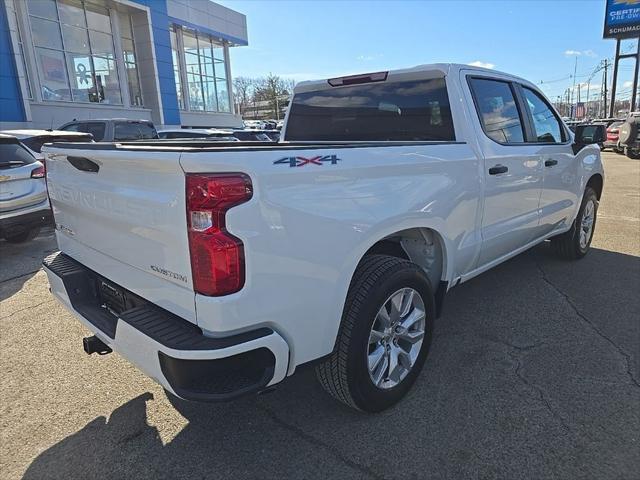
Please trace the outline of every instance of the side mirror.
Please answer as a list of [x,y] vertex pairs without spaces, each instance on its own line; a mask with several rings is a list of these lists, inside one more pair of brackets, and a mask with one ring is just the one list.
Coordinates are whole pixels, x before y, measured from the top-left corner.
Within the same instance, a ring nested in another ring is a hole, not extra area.
[[576,125],[573,148],[575,154],[576,153],[589,144],[602,144],[606,139],[606,129],[605,125],[598,124],[598,125],[593,124],[591,125]]

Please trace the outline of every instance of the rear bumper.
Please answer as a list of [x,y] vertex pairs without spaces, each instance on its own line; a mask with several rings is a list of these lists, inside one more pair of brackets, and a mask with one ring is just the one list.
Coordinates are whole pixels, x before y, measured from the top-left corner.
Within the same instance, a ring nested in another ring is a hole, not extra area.
[[[146,301],[89,269],[62,253],[57,253],[46,258],[43,264],[54,296],[73,313],[109,347],[127,359],[176,396],[192,401],[226,401],[242,395],[260,391],[284,379],[288,368],[289,348],[284,339],[272,329],[264,327],[230,336],[222,337],[205,336],[197,326]],[[104,306],[110,302],[108,291],[104,293],[105,283],[114,291],[118,290],[117,299],[125,298],[119,313]]]
[[40,205],[26,209],[8,212],[0,214],[0,235],[8,235],[19,234],[26,230],[38,227],[50,226],[53,225],[53,217],[47,201],[44,205]]

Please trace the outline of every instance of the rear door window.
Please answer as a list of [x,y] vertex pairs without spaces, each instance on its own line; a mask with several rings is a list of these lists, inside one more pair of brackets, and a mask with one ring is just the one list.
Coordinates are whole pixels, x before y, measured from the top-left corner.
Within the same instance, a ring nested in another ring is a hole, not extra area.
[[79,131],[91,134],[96,142],[100,142],[104,139],[106,126],[104,122],[90,122],[81,125],[83,128],[79,130]]
[[428,80],[374,83],[336,87],[324,90],[298,93],[294,96],[287,125],[286,138],[291,141],[455,141],[455,135],[447,91],[444,77]]
[[76,123],[68,125],[67,125],[61,128],[60,130],[67,131],[72,131],[74,132],[83,131],[85,130],[80,130],[84,124]]
[[21,145],[17,143],[0,143],[0,170],[2,170],[24,166],[35,162],[36,159]]
[[565,139],[565,133],[560,121],[556,116],[552,109],[540,95],[527,87],[523,87],[522,89],[527,107],[532,119],[536,141],[542,143],[562,143]]
[[477,78],[470,78],[470,84],[478,114],[484,131],[488,137],[499,143],[507,144],[524,142],[524,133],[522,120],[516,102],[512,87],[509,82],[491,79]]
[[136,122],[116,122],[115,127],[114,140],[119,141],[137,140],[158,138],[155,128],[148,124]]

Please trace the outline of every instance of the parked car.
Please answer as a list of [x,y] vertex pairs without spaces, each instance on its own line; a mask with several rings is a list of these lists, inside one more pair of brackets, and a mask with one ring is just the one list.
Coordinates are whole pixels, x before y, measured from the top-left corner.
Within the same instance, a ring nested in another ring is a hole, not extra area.
[[184,139],[188,138],[197,139],[204,139],[225,142],[235,142],[240,141],[230,132],[232,131],[212,129],[166,129],[158,131],[159,139]]
[[79,132],[56,130],[28,129],[17,129],[15,130],[8,130],[0,131],[0,134],[12,136],[16,138],[40,161],[44,161],[44,156],[41,152],[42,146],[47,143],[62,142],[92,142],[93,138],[91,134]]
[[619,149],[622,149],[627,157],[632,159],[636,159],[640,158],[640,112],[630,112],[625,121],[619,126],[618,139],[618,145]]
[[245,129],[252,129],[250,128],[257,129],[266,129],[265,122],[261,120],[245,120],[243,121]]
[[0,237],[11,243],[21,243],[29,241],[37,236],[41,228],[52,224],[52,216],[46,189],[44,157],[41,152],[42,146],[47,143],[58,142],[91,142],[92,138],[90,134],[44,130],[22,129],[20,130],[9,130],[0,132]]
[[[174,395],[194,401],[221,401],[271,388],[306,364],[314,364],[320,382],[331,395],[352,408],[373,412],[392,406],[406,395],[424,365],[447,291],[547,239],[560,258],[579,259],[589,253],[604,176],[597,143],[604,141],[604,125],[578,126],[572,135],[537,85],[509,74],[461,65],[434,64],[408,69],[301,83],[295,88],[282,143],[200,148],[131,143],[84,148],[81,144],[45,147],[53,167],[49,174],[60,251],[43,262],[53,293],[94,335],[83,340],[86,353],[117,351]],[[99,191],[102,208],[80,199]]]
[[618,145],[619,139],[619,127],[625,122],[623,121],[612,122],[607,128],[606,131],[606,140],[604,143],[604,148],[611,148],[613,152],[619,153],[623,152],[622,148]]
[[276,127],[277,130],[281,130],[283,128],[284,124],[284,120],[281,120],[277,122]]
[[270,142],[272,141],[268,135],[263,130],[253,129],[247,129],[243,130],[234,130],[230,133],[241,141],[264,142]]
[[67,123],[61,126],[59,130],[91,133],[96,142],[112,142],[157,139],[158,135],[153,122],[144,120],[117,119],[104,119],[76,120]]
[[612,125],[610,124],[621,122],[625,121],[624,120],[623,118],[603,118],[601,119],[595,119],[590,122],[591,123],[602,123],[606,125],[608,127]]
[[[240,135],[255,135],[257,140],[259,134],[260,138],[265,138],[262,136],[267,136],[267,141],[271,141],[278,142],[280,139],[280,131],[273,129],[266,129],[262,130],[256,129],[251,129],[249,130],[239,131],[242,132],[249,132],[249,134],[245,133],[240,133]],[[264,139],[259,141],[265,141]]]
[[46,189],[44,165],[25,147],[14,136],[0,134],[0,237],[11,243],[23,243],[36,237],[41,227],[51,224],[52,216]]

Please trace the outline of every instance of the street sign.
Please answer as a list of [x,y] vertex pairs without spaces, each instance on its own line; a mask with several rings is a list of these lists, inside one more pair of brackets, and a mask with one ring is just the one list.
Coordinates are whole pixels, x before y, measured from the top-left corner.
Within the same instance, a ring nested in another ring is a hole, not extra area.
[[638,37],[640,34],[640,0],[606,0],[606,6],[604,27],[603,38],[614,38],[618,39],[623,38]]

